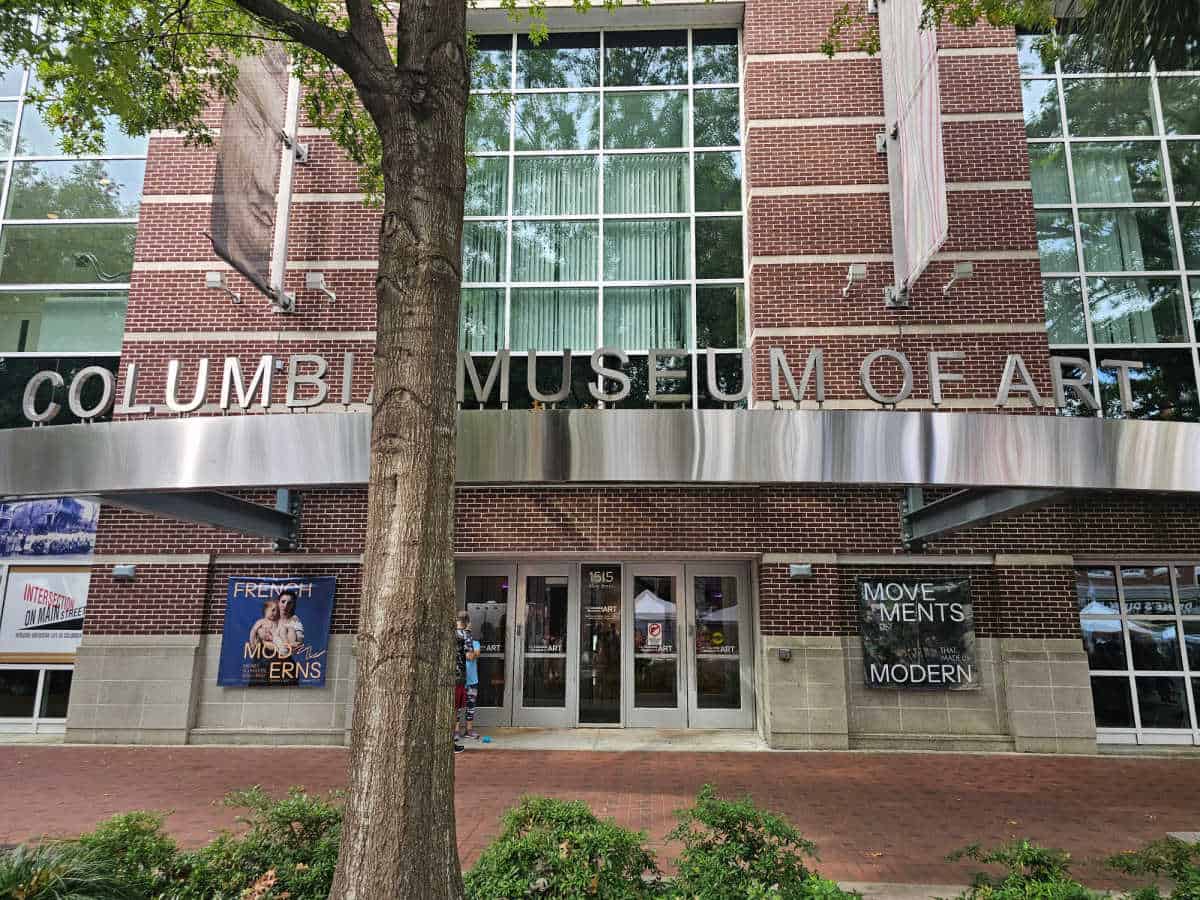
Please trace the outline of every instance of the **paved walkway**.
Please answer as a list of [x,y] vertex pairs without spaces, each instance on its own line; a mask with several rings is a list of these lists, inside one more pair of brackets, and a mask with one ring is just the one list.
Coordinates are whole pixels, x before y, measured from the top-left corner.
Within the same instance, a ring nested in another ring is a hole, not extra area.
[[[496,834],[499,814],[528,791],[583,800],[599,813],[645,831],[660,849],[676,808],[686,805],[702,783],[712,782],[726,795],[751,794],[757,802],[788,816],[820,848],[822,872],[843,881],[960,885],[968,880],[970,865],[945,863],[944,854],[968,842],[993,843],[1020,835],[1070,850],[1079,862],[1078,873],[1096,885],[1118,884],[1092,861],[1171,832],[1200,830],[1200,760],[1182,758],[1070,757],[896,753],[726,753],[522,751],[493,746],[475,746],[457,758],[460,849],[468,864]],[[173,810],[167,826],[183,843],[196,844],[233,823],[236,813],[217,803],[227,791],[257,783],[277,793],[294,784],[319,792],[344,786],[346,757],[344,750],[320,748],[148,748],[60,746],[0,746],[0,843],[13,843],[46,834],[70,836],[112,814],[133,809]]]

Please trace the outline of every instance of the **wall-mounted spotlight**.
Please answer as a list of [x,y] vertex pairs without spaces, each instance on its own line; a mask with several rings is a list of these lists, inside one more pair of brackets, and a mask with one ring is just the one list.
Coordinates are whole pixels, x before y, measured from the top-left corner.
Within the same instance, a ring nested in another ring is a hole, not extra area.
[[867,275],[867,265],[864,263],[853,263],[849,265],[846,284],[842,292],[843,298],[848,297],[850,291],[855,284],[865,282]]
[[951,289],[957,282],[970,279],[974,274],[974,269],[973,262],[960,262],[955,264],[950,280],[943,288],[943,296],[949,296]]
[[310,271],[306,273],[305,285],[307,289],[320,291],[327,296],[331,303],[336,302],[336,295],[328,287],[326,282],[324,273],[317,271]]
[[228,295],[231,299],[232,303],[237,304],[241,304],[241,299],[239,294],[228,287],[226,273],[222,271],[209,271],[205,273],[205,283],[207,288],[219,290]]
[[806,578],[811,578],[813,575],[813,567],[811,563],[800,563],[798,564],[789,564],[789,578],[795,579]]
[[136,577],[136,564],[115,564],[112,569],[112,576],[113,580],[127,582],[134,581]]

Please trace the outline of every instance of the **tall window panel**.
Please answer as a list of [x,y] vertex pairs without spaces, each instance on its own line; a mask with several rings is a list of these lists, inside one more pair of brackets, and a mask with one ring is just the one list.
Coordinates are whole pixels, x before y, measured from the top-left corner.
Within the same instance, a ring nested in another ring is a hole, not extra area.
[[[96,364],[116,370],[122,339],[146,156],[146,140],[129,138],[113,123],[107,128],[105,155],[82,157],[63,156],[57,136],[32,104],[23,100],[33,74],[21,68],[0,71],[0,428],[26,425],[21,414],[21,397],[27,379],[39,370],[58,370],[68,385],[77,370]],[[64,388],[56,399],[64,406],[56,424],[70,422]],[[95,402],[84,393],[84,406]]]
[[[1200,72],[1098,72],[1069,50],[1050,68],[1037,53],[1035,36],[1018,37],[1024,106],[1049,340],[1056,353],[1085,359],[1097,374],[1102,416],[1194,421],[1200,418],[1196,318],[1200,313]],[[1131,373],[1135,410],[1122,411],[1116,370],[1101,367],[1104,359],[1136,360],[1144,367]],[[1082,406],[1070,410],[1077,415],[1090,413]]]
[[[717,389],[730,394],[741,388],[740,352],[746,343],[742,104],[738,31],[730,29],[557,33],[536,45],[523,35],[480,36],[468,125],[469,162],[464,243],[464,280],[459,349],[474,354],[481,377],[499,349],[511,350],[510,408],[536,406],[527,389],[528,354],[539,354],[536,378],[539,391],[552,394],[569,381],[569,394],[559,407],[593,407],[589,384],[613,391],[591,372],[588,357],[600,346],[626,351],[632,392],[618,407],[712,407],[725,405],[708,390],[704,353],[711,347],[717,355]],[[677,351],[659,356],[656,397],[650,401],[650,350]],[[562,373],[562,351],[570,349],[574,360],[570,373]]]

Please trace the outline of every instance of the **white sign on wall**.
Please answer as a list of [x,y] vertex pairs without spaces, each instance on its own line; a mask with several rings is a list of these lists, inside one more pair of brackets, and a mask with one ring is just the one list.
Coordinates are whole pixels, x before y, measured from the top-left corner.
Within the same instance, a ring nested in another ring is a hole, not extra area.
[[75,653],[81,638],[90,578],[90,570],[83,567],[34,567],[14,566],[9,568],[0,615],[0,653],[39,654]]

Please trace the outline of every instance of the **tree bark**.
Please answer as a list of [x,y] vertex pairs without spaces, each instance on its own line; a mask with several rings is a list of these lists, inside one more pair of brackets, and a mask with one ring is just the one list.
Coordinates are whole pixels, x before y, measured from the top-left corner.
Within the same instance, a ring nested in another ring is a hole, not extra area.
[[384,206],[380,231],[371,462],[350,763],[350,779],[338,866],[330,898],[364,900],[457,900],[463,896],[454,817],[454,762],[451,745],[454,610],[453,543],[456,414],[455,391],[463,202],[465,183],[464,129],[468,87],[465,11],[463,0],[407,0],[399,5],[397,84],[394,89],[358,88],[379,131],[383,154]]

